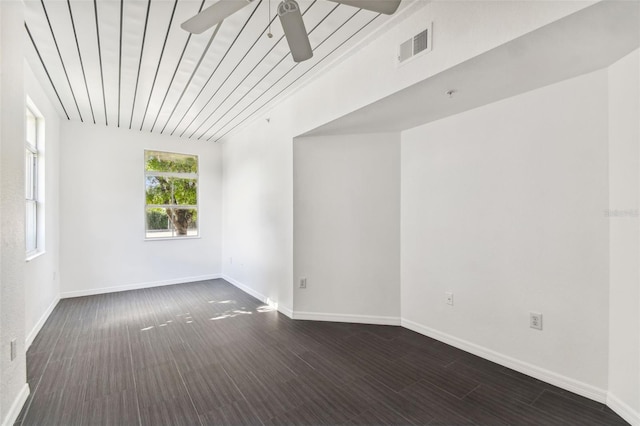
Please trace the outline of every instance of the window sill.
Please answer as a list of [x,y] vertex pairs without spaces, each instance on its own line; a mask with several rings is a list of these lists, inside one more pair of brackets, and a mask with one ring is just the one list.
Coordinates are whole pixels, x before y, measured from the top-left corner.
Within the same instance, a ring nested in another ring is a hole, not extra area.
[[144,241],[148,242],[151,241],[161,241],[182,240],[188,240],[201,239],[200,235],[196,236],[176,237],[169,237],[149,238],[144,238]]
[[43,250],[41,251],[36,251],[27,253],[26,258],[26,262],[30,262],[46,253],[47,252]]

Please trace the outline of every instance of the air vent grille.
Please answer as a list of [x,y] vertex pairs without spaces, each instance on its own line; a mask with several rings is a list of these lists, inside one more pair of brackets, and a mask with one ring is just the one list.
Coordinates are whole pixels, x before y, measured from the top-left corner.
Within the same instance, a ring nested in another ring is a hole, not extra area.
[[403,63],[421,53],[430,51],[432,47],[432,24],[431,26],[413,37],[400,44],[398,52],[398,62]]
[[425,30],[413,38],[413,51],[414,55],[419,53],[427,49],[428,47],[428,35],[429,31]]

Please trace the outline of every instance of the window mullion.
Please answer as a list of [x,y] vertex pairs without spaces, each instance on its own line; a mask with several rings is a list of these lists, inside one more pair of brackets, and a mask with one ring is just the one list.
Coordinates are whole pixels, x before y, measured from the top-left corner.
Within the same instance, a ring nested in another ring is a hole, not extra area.
[[146,207],[149,208],[160,208],[169,209],[188,210],[197,210],[199,206],[195,205],[187,205],[167,204],[147,204]]
[[187,179],[191,179],[198,180],[198,173],[189,173],[171,172],[149,171],[145,171],[145,175],[148,177],[157,177],[172,178]]

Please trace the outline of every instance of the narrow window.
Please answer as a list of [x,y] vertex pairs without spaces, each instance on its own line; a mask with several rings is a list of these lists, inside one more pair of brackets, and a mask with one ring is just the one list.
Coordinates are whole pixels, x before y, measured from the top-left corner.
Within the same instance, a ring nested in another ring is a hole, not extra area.
[[43,210],[44,192],[40,174],[43,170],[43,166],[41,153],[43,144],[42,131],[43,126],[42,119],[38,117],[36,110],[30,106],[26,107],[25,132],[25,190],[26,208],[25,227],[26,253],[27,259],[34,257],[44,251],[44,219]]
[[199,236],[198,225],[198,157],[193,155],[154,151],[145,151],[145,194],[146,198],[145,215],[146,230],[145,235],[146,239],[161,239],[195,237]]

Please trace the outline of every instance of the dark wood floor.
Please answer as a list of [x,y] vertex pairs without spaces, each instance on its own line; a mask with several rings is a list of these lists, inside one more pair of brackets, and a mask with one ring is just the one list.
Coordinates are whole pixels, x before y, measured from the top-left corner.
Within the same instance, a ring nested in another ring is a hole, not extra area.
[[588,425],[627,424],[607,407],[471,355],[431,339],[399,327],[296,321],[290,320],[222,280],[204,282],[62,300],[27,353],[28,379],[32,393],[16,424],[27,425],[69,425],[110,424],[115,425],[296,424],[377,424]]

